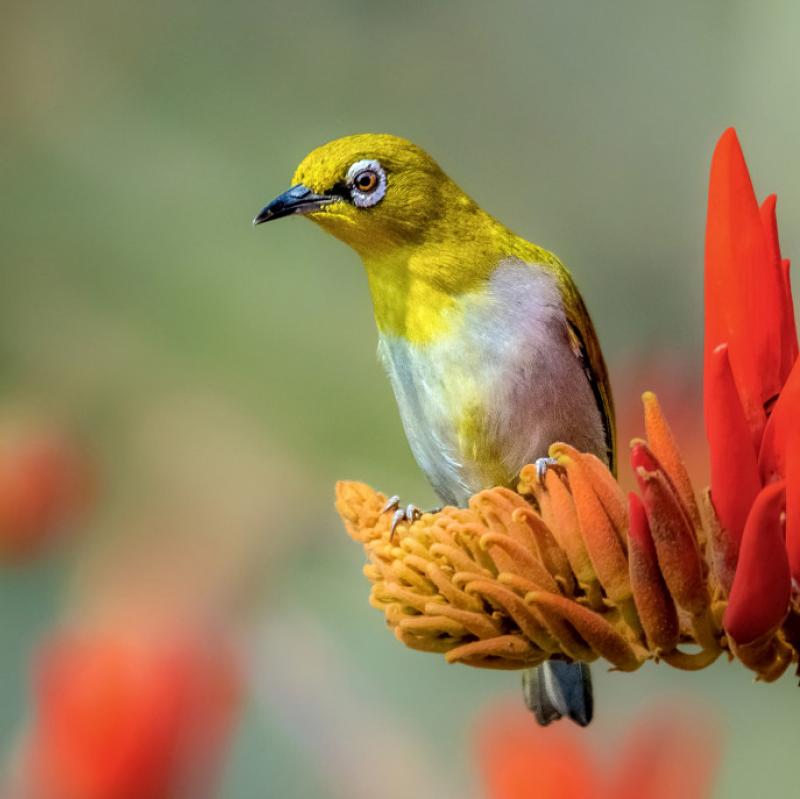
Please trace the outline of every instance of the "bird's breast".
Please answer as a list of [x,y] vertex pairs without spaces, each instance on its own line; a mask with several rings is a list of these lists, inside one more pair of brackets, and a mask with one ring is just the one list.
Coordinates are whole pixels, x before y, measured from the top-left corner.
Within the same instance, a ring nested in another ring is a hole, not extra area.
[[481,289],[460,296],[446,313],[450,314],[441,336],[422,345],[397,335],[381,334],[379,350],[393,386],[405,430],[414,456],[444,502],[460,504],[481,488],[512,482],[522,465],[545,453],[553,440],[575,440],[579,431],[571,428],[584,425],[602,442],[602,424],[589,384],[569,345],[561,296],[554,277],[543,268],[509,259],[501,264]]

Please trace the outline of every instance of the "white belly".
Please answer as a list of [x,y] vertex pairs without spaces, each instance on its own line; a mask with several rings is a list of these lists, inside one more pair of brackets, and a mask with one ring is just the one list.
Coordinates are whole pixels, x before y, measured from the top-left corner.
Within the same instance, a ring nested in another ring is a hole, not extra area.
[[[540,267],[509,260],[495,270],[487,291],[465,296],[449,335],[423,347],[394,336],[380,336],[379,351],[393,385],[403,424],[414,456],[444,503],[463,504],[472,493],[498,483],[512,483],[522,466],[545,454],[553,441],[565,441],[602,457],[606,450],[603,423],[591,386],[570,344],[560,293],[552,276]],[[477,452],[469,436],[464,436],[464,419],[478,420],[497,457],[487,464],[485,448]]]

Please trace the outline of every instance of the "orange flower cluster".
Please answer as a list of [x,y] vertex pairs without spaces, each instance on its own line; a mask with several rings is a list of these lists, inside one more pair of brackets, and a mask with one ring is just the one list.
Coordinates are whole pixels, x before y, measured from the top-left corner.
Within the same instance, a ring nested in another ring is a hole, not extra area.
[[[370,603],[384,612],[397,637],[411,648],[444,653],[447,660],[482,667],[516,669],[534,666],[551,657],[590,662],[601,656],[619,670],[634,671],[650,658],[684,669],[703,668],[722,654],[725,638],[720,624],[725,598],[716,571],[708,565],[718,560],[715,545],[719,535],[708,535],[674,440],[653,394],[644,394],[647,441],[634,441],[631,455],[642,493],[627,500],[609,470],[593,455],[581,453],[564,444],[554,444],[549,453],[559,462],[539,483],[534,465],[523,469],[517,493],[501,486],[474,495],[466,509],[449,507],[390,532],[388,515],[381,512],[386,498],[363,484],[343,482],[338,485],[337,507],[349,534],[364,545],[370,562],[364,572],[373,584]],[[684,644],[698,644],[699,651],[686,651]]]
[[653,394],[644,394],[646,439],[631,442],[631,462],[640,493],[625,498],[615,479],[597,458],[557,443],[549,451],[558,464],[540,485],[532,465],[522,470],[517,492],[498,487],[474,495],[466,509],[447,508],[401,527],[395,540],[381,511],[386,498],[361,483],[339,483],[337,507],[350,535],[364,545],[370,562],[364,571],[373,584],[371,603],[382,610],[398,638],[412,648],[445,653],[447,661],[492,668],[527,668],[552,657],[588,662],[602,656],[618,669],[632,671],[651,658],[684,669],[704,668],[726,650],[767,682],[778,678],[799,655],[800,630],[800,364],[787,261],[780,255],[772,196],[759,208],[735,132],[729,129],[721,138],[712,161],[706,245],[705,417],[711,464],[711,487],[698,502],[678,448]]

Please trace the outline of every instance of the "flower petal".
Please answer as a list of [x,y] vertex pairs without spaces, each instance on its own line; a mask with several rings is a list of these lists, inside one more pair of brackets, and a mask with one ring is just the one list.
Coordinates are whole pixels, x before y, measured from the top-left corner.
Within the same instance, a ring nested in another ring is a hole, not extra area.
[[672,481],[688,515],[696,530],[702,530],[702,522],[689,475],[671,429],[667,423],[656,395],[651,392],[645,392],[642,396],[644,411],[646,436],[651,449]]
[[600,615],[570,599],[545,592],[531,592],[525,598],[526,602],[535,606],[542,614],[546,621],[551,616],[568,622],[585,642],[597,653],[621,671],[634,671],[642,665],[644,652],[638,654],[627,640],[607,621]]
[[342,519],[349,535],[355,540],[365,544],[370,541],[380,540],[389,528],[389,514],[381,512],[386,500],[385,495],[376,492],[365,483],[354,481],[338,481],[336,485],[336,508]]
[[675,606],[662,576],[644,507],[640,498],[635,493],[629,493],[630,534],[629,557],[631,582],[635,603],[644,629],[651,647],[659,650],[670,651],[677,645],[679,634],[678,618]]
[[777,197],[774,193],[767,196],[761,205],[759,211],[765,235],[769,259],[773,264],[779,264],[781,260],[781,256],[777,223],[776,212]]
[[781,481],[770,484],[759,493],[748,517],[741,543],[738,565],[723,622],[727,633],[740,645],[746,645],[778,627],[785,617],[789,606],[791,581],[784,537],[784,512],[786,504],[786,482]]
[[781,259],[776,213],[777,196],[772,194],[765,199],[760,208],[762,223],[766,236],[770,265],[769,278],[777,283],[780,298],[778,326],[780,332],[781,382],[785,382],[797,356],[797,338],[795,326],[793,303],[789,278],[789,261]]
[[594,489],[592,472],[585,466],[579,455],[566,445],[558,444],[550,447],[550,454],[559,459],[559,464],[566,469],[583,539],[598,579],[611,600],[619,605],[632,597],[625,553],[610,518]]
[[705,393],[706,417],[706,432],[709,443],[711,466],[711,499],[718,518],[737,550],[749,511],[761,485],[759,478],[757,461],[728,358],[728,348],[724,345],[716,348],[707,359]]
[[765,423],[764,404],[779,393],[781,386],[781,311],[786,296],[777,278],[770,256],[771,243],[766,235],[746,164],[735,132],[731,127],[719,140],[712,159],[709,190],[705,261],[705,359],[707,371],[715,347],[724,342],[729,343],[731,366],[753,441],[757,445]]
[[759,459],[760,479],[765,483],[786,477],[786,463],[788,448],[787,444],[791,432],[798,424],[800,417],[800,359],[795,364],[783,389],[775,405],[765,428]]
[[592,485],[616,532],[623,549],[627,551],[628,533],[628,525],[627,506],[624,493],[606,464],[593,454],[589,453],[581,453],[580,457],[584,465],[591,475],[593,480]]
[[579,582],[586,587],[598,583],[595,571],[580,532],[580,525],[573,500],[561,477],[553,470],[548,470],[544,482],[544,486],[537,489],[536,496],[543,521],[551,531],[568,558],[571,567]]
[[694,615],[702,614],[709,606],[709,598],[695,532],[684,509],[668,477],[660,468],[653,470],[647,468],[647,464],[655,460],[643,443],[635,443],[632,451],[631,460],[636,476],[656,550],[660,569],[670,593],[678,607]]
[[715,579],[724,598],[729,595],[735,573],[738,556],[738,541],[734,542],[732,538],[722,527],[713,506],[710,489],[706,488],[702,495],[702,505],[707,533],[706,544],[707,544],[706,557]]

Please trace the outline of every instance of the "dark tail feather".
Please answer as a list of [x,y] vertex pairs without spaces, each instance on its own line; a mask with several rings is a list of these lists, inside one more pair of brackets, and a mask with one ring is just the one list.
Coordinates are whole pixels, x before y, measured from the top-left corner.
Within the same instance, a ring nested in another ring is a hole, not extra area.
[[526,670],[523,674],[523,691],[527,707],[533,712],[539,724],[545,726],[558,719],[567,716],[581,726],[586,726],[591,722],[593,715],[593,695],[590,669],[586,663],[548,660],[539,667]]

